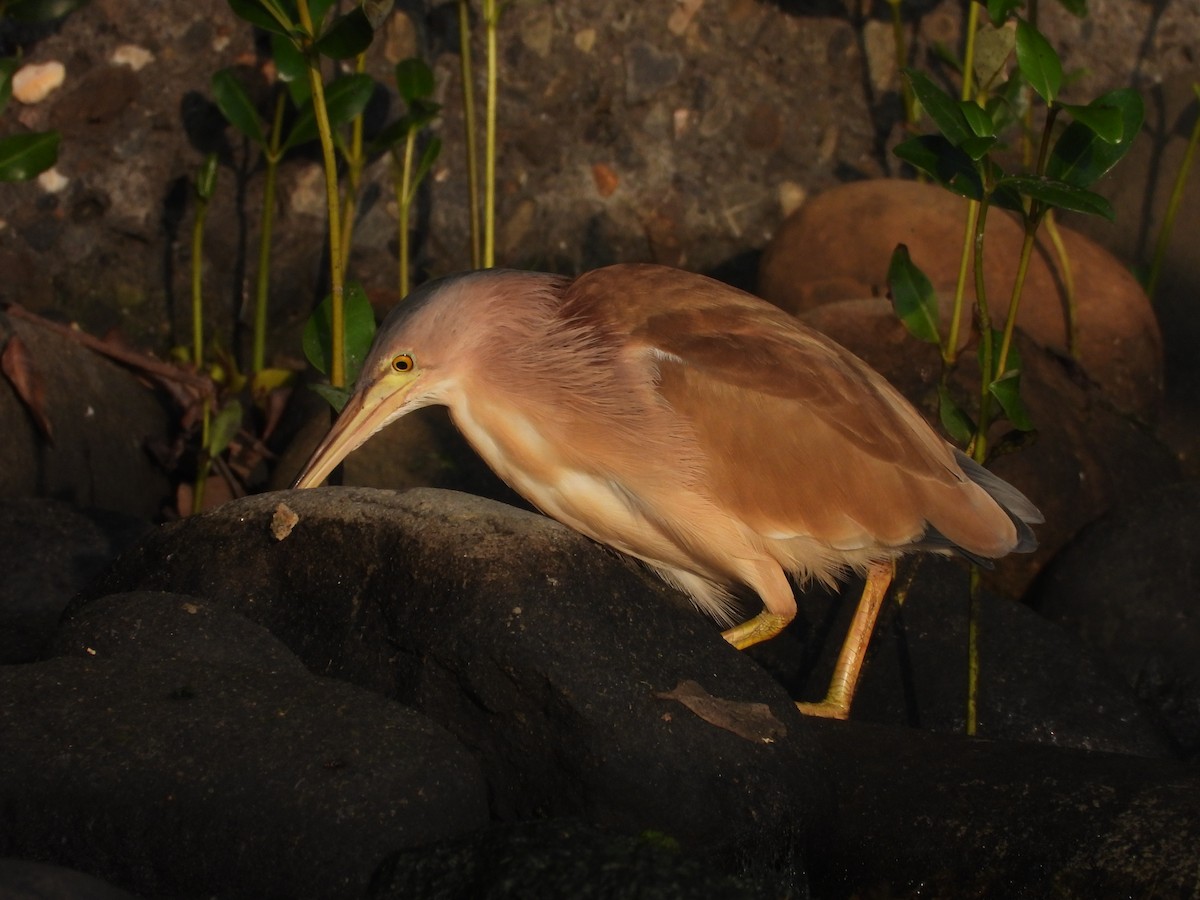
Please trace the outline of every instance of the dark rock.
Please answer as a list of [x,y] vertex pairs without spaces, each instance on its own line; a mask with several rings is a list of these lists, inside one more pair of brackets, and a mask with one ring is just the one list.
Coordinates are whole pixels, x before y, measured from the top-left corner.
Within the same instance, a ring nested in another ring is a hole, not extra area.
[[[596,823],[635,832],[655,828],[691,842],[717,843],[793,827],[798,815],[812,816],[828,803],[801,742],[781,743],[780,735],[808,727],[785,693],[757,666],[723,641],[716,626],[692,611],[686,601],[632,562],[545,518],[465,495],[433,490],[325,489],[256,496],[163,528],[116,564],[95,592],[135,589],[166,590],[186,583],[196,595],[222,603],[268,627],[313,669],[398,698],[440,722],[475,752],[489,781],[493,814],[504,820],[581,815]],[[686,682],[698,682],[719,707],[707,722],[670,694]],[[299,518],[284,540],[273,538],[269,523],[281,502]],[[754,714],[744,723],[739,715],[752,703]]]
[[39,406],[52,430],[52,440],[45,436],[6,378],[0,379],[0,497],[54,497],[79,506],[112,510],[155,520],[172,494],[165,474],[150,460],[145,447],[150,440],[166,441],[171,432],[171,420],[163,403],[134,374],[38,323],[0,313],[0,346],[15,336],[24,346],[43,395]]
[[700,897],[727,900],[761,898],[799,900],[808,896],[804,872],[789,868],[767,870],[768,859],[746,860],[739,867],[751,870],[738,875],[725,874],[729,862],[679,845],[671,836],[650,832],[635,837],[608,832],[578,821],[551,820],[498,826],[469,835],[399,852],[388,859],[377,874],[369,896],[402,898],[437,897],[446,900],[497,900],[514,897],[573,898],[603,900],[646,900]]
[[102,511],[83,511],[61,501],[42,499],[0,499],[0,665],[29,661],[37,657],[49,641],[68,602],[140,535],[152,526],[145,520]]
[[824,774],[839,800],[839,814],[828,822],[828,844],[808,857],[814,894],[824,897],[878,896],[1079,898],[1124,897],[1194,898],[1200,857],[1200,772],[1184,763],[952,737],[860,725],[850,729],[823,722],[813,736],[827,763]]
[[134,900],[134,896],[98,879],[80,872],[47,864],[15,859],[0,859],[0,895],[7,900]]
[[56,639],[57,659],[0,670],[0,855],[52,861],[97,875],[141,893],[176,896],[281,897],[360,897],[372,873],[388,851],[475,828],[486,821],[486,794],[475,763],[445,731],[409,709],[343,683],[314,676],[266,631],[233,613],[193,597],[142,593],[103,598],[81,611]]
[[1195,549],[1200,529],[1200,484],[1183,483],[1157,489],[1134,501],[1123,504],[1089,526],[1050,564],[1031,592],[1030,600],[1043,615],[1063,626],[1103,653],[1151,707],[1155,708],[1187,757],[1200,755],[1200,592],[1200,560]]
[[[842,896],[882,889],[901,894],[935,884],[937,896],[1034,895],[1048,877],[1061,897],[1108,896],[1112,887],[1161,886],[1168,897],[1200,861],[1196,772],[1170,760],[1149,760],[804,718],[750,657],[724,645],[715,627],[678,604],[679,598],[630,563],[549,520],[465,496],[423,489],[400,495],[365,489],[326,489],[254,497],[164,528],[119,561],[100,587],[192,585],[196,592],[266,623],[313,668],[392,694],[447,726],[478,759],[488,782],[493,817],[506,822],[567,817],[626,836],[655,830],[711,861],[713,880],[749,871],[777,886],[807,870],[818,896]],[[393,855],[377,874],[376,889],[438,884],[454,897],[453,859],[484,877],[519,878],[539,861],[600,877],[607,862],[572,862],[550,826],[526,843],[520,829],[442,842],[428,852]],[[1014,665],[1001,655],[1031,653],[1030,665],[999,691],[1024,690],[1032,681],[1040,655],[1059,656],[1069,644],[1033,639],[1036,618],[1009,618],[985,601],[986,636],[1014,626],[1009,643],[989,646],[985,665]],[[1081,680],[1058,660],[1042,658],[1049,698],[1076,691]],[[940,630],[938,606],[925,611],[934,621],[915,621],[923,596],[913,590],[904,608],[914,655],[924,630]],[[894,679],[885,642],[866,675]],[[84,604],[75,613],[101,623],[111,612]],[[289,518],[270,523],[282,502],[297,516]],[[912,680],[920,688],[930,676],[927,666]],[[619,846],[601,855],[618,865]]]

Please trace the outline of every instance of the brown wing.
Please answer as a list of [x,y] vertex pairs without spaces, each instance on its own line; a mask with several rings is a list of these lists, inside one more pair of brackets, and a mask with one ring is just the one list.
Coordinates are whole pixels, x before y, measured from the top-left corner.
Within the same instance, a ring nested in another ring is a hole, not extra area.
[[[964,549],[982,556],[1003,556],[1015,543],[1015,530],[1008,516],[988,495],[961,472],[953,452],[894,388],[854,355],[776,308],[716,281],[659,267],[613,267],[601,271],[627,283],[618,300],[608,299],[601,306],[590,293],[586,275],[571,287],[578,308],[587,307],[625,335],[629,352],[647,355],[658,368],[658,390],[672,409],[690,424],[705,460],[707,487],[729,509],[764,537],[812,536],[842,550],[878,546],[900,547],[921,539],[930,526]],[[610,299],[615,280],[610,276],[603,284]]]

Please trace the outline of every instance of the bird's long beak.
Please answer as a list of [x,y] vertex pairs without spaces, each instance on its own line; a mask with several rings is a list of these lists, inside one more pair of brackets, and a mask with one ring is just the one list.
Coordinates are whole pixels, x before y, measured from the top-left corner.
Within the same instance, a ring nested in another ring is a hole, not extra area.
[[363,386],[352,395],[329,432],[318,446],[294,483],[295,488],[308,488],[320,485],[342,460],[393,419],[400,415],[411,388],[411,382],[397,389],[395,385],[384,385],[377,382]]

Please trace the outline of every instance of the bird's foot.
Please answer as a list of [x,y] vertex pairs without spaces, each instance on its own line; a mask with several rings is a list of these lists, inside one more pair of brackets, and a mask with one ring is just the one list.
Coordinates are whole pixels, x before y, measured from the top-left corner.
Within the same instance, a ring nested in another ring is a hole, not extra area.
[[842,720],[848,719],[849,711],[849,704],[835,699],[828,698],[820,702],[810,702],[796,701],[795,706],[801,714]]
[[764,611],[752,618],[723,632],[722,636],[731,644],[738,649],[745,649],[750,646],[771,639],[784,629],[791,620],[790,618]]

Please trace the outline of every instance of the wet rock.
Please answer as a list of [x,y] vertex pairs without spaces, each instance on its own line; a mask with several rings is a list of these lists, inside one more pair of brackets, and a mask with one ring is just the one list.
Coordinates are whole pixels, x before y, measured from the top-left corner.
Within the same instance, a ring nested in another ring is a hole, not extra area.
[[[781,226],[762,257],[759,285],[761,296],[796,314],[828,301],[886,295],[889,259],[897,244],[904,243],[938,292],[951,297],[957,280],[965,219],[965,200],[935,186],[911,181],[877,180],[846,183],[811,198]],[[1163,343],[1152,306],[1126,265],[1090,240],[1066,227],[1060,227],[1075,286],[1081,366],[1119,409],[1153,421],[1162,400]],[[1068,357],[1064,269],[1043,229],[1027,275],[1018,324],[1036,343]],[[1024,232],[1013,216],[998,208],[988,213],[984,276],[994,323],[1000,328],[1007,313]],[[973,285],[973,265],[968,272],[968,287]]]
[[1030,600],[1045,617],[1057,622],[1100,651],[1155,710],[1188,757],[1200,756],[1200,610],[1195,599],[1200,595],[1200,561],[1196,553],[1196,535],[1200,533],[1200,484],[1182,483],[1151,491],[1141,498],[1122,504],[1089,526],[1053,561],[1031,591]]
[[151,461],[146,448],[151,440],[165,442],[172,431],[167,409],[157,396],[129,371],[37,323],[0,312],[0,345],[16,337],[24,346],[32,375],[42,392],[37,407],[52,431],[48,438],[6,377],[0,380],[0,497],[50,496],[79,506],[112,510],[155,520],[172,493],[165,474]]
[[486,822],[486,795],[476,764],[447,732],[413,711],[344,683],[310,675],[293,655],[260,627],[210,603],[184,596],[143,593],[103,598],[82,611],[56,638],[56,659],[0,669],[0,791],[5,813],[0,825],[0,853],[68,865],[143,894],[170,895],[358,897],[385,854],[420,841],[462,833]]
[[152,526],[146,520],[100,511],[83,511],[61,501],[29,498],[0,500],[0,665],[29,661],[37,657],[48,644],[70,599],[90,583],[119,553]]

